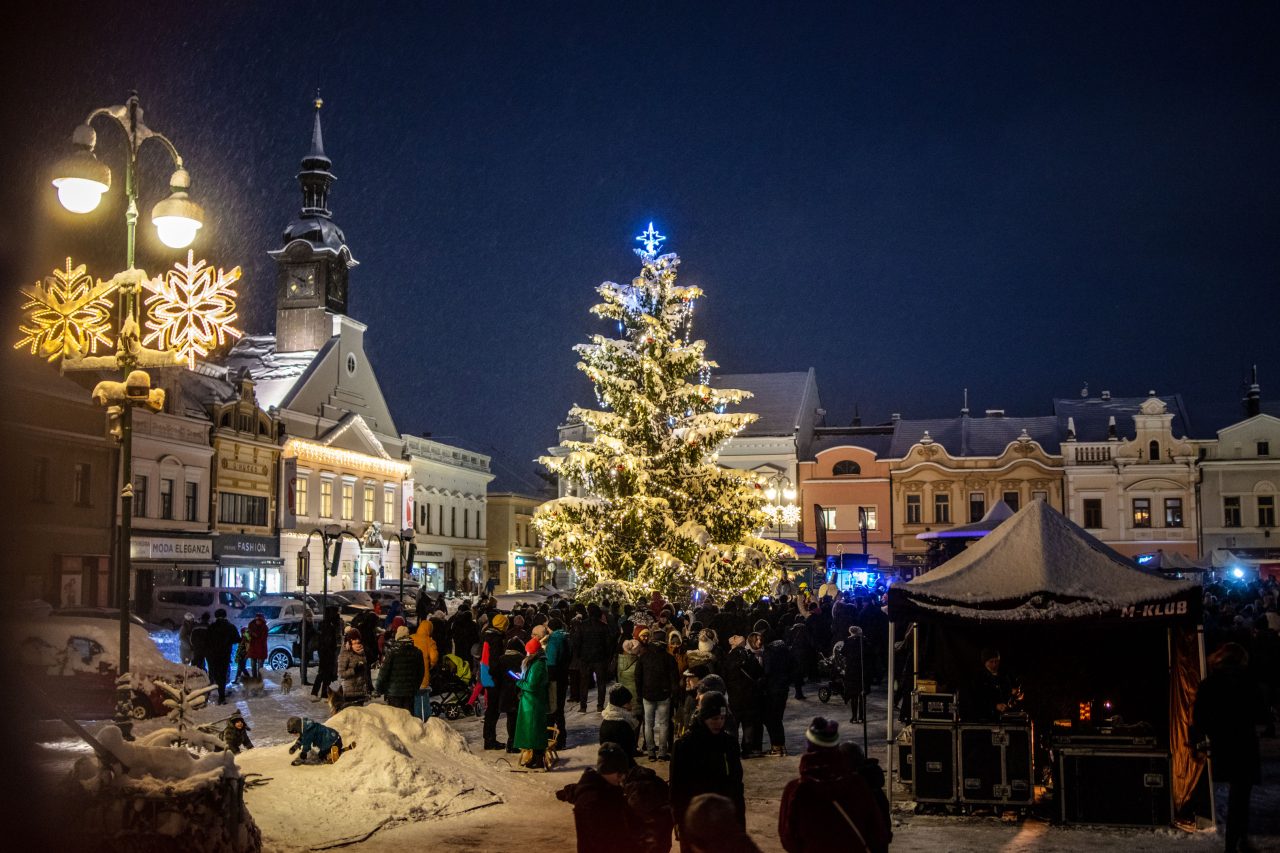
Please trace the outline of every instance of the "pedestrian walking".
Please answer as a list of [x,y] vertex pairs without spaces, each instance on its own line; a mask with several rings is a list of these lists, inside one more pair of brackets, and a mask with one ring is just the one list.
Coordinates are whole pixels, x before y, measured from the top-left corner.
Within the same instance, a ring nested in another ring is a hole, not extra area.
[[644,737],[651,761],[670,759],[669,744],[669,727],[672,703],[679,689],[679,672],[674,659],[668,651],[667,641],[661,633],[654,633],[648,648],[636,663],[636,682],[638,694],[641,699],[644,719]]
[[595,768],[587,767],[577,782],[565,786],[556,793],[557,799],[573,804],[575,830],[578,853],[643,853],[637,839],[627,830],[631,819],[622,786],[625,775],[632,765],[632,758],[617,744],[607,742],[600,745]]
[[215,621],[208,627],[207,651],[206,651],[210,678],[218,689],[218,704],[226,704],[226,687],[233,650],[240,639],[240,632],[227,620],[225,609],[220,608],[215,611]]
[[625,686],[619,684],[612,687],[608,694],[609,702],[602,714],[602,721],[599,731],[599,744],[610,742],[620,745],[630,756],[638,755],[637,738],[640,722],[633,712],[633,696]]
[[318,653],[318,667],[312,687],[312,696],[326,700],[330,695],[330,684],[337,679],[339,650],[343,635],[341,619],[337,605],[327,605],[317,633],[316,646]]
[[208,668],[207,656],[208,652],[208,639],[210,623],[209,611],[205,610],[201,615],[199,621],[193,625],[190,634],[192,664],[207,672]]
[[607,664],[610,654],[609,630],[599,605],[593,603],[588,606],[587,615],[578,634],[578,654],[580,686],[579,697],[579,711],[586,714],[589,691],[593,678],[597,689],[597,711],[603,711],[607,696]]
[[723,694],[712,691],[704,694],[699,704],[694,723],[687,734],[675,743],[672,753],[670,772],[672,809],[677,824],[680,828],[681,851],[693,850],[687,843],[687,811],[696,795],[711,793],[727,797],[734,806],[736,825],[745,830],[745,803],[742,768],[737,742],[724,729],[729,706]]
[[739,820],[737,807],[730,798],[717,794],[702,794],[695,797],[685,811],[685,820],[680,832],[680,848],[683,853],[761,853],[760,849],[749,837]]
[[375,690],[384,696],[388,705],[412,712],[414,700],[423,680],[425,668],[424,657],[413,641],[407,627],[402,624],[397,629],[393,640],[386,645],[382,665],[379,670]]
[[248,657],[251,663],[250,672],[254,678],[260,678],[262,668],[267,656],[267,640],[268,628],[265,617],[260,612],[250,622],[246,629],[249,638],[248,651]]
[[178,634],[180,657],[181,662],[185,665],[192,665],[194,656],[191,641],[191,634],[196,623],[193,613],[188,612],[184,614],[182,624],[179,629]]
[[358,629],[353,627],[346,630],[342,649],[337,660],[337,673],[340,684],[339,691],[330,697],[331,707],[335,712],[350,705],[364,704],[368,697],[369,684],[368,663],[361,633]]

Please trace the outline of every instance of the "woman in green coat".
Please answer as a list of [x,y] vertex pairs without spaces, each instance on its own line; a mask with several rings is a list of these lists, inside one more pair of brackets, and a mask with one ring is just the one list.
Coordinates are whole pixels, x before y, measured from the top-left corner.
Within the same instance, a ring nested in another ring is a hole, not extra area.
[[531,639],[526,645],[527,655],[522,664],[520,676],[516,683],[520,692],[520,696],[514,746],[521,750],[520,766],[536,767],[542,765],[548,741],[547,728],[547,719],[549,708],[549,683],[545,653],[538,639]]

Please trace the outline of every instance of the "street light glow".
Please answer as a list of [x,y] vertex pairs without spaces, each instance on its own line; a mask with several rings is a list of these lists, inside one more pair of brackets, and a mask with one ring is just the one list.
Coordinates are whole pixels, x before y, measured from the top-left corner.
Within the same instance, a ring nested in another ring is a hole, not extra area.
[[72,213],[83,214],[91,212],[99,205],[102,195],[108,190],[108,186],[96,180],[78,177],[60,177],[52,181],[57,190],[58,198],[63,207]]

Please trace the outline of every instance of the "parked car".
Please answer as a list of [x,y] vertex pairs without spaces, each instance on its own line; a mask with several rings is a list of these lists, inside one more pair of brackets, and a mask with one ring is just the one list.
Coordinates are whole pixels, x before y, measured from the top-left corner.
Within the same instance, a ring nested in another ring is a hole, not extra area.
[[239,628],[245,628],[259,613],[264,617],[269,627],[283,619],[301,619],[306,606],[301,600],[281,595],[269,595],[260,597],[231,616],[231,621]]
[[[369,605],[353,603],[351,599],[342,594],[331,591],[328,595],[329,603],[337,605],[342,616],[349,618],[362,611],[370,609]],[[307,606],[317,618],[323,613],[322,596],[307,594],[305,601]],[[294,592],[282,593],[278,595],[285,597],[293,598],[301,601],[303,597],[302,592]]]
[[[301,642],[301,618],[280,620],[268,629],[268,644],[266,666],[273,671],[280,671],[298,665],[302,659]],[[311,663],[318,663],[318,650],[313,633],[319,630],[319,620],[313,620],[308,629],[308,641]]]
[[244,589],[227,587],[161,586],[154,588],[149,616],[152,622],[170,630],[176,628],[182,621],[185,614],[190,611],[198,621],[204,612],[208,612],[210,619],[214,618],[216,610],[225,609],[229,618],[234,618],[239,610],[247,606],[256,595]]
[[[40,701],[30,703],[38,715],[52,717],[55,711],[83,720],[109,719],[115,712],[119,654],[118,626],[104,619],[63,617],[38,620],[16,619],[3,623],[3,632],[11,648],[17,650],[20,671],[28,683],[52,702],[54,709],[49,709]],[[200,669],[174,663],[165,658],[144,627],[135,623],[130,626],[130,684],[132,696],[131,716],[138,720],[164,714],[166,696],[156,683],[163,681],[174,685],[184,682],[193,690],[208,685],[207,675]]]
[[364,590],[339,590],[335,593],[354,603],[369,607],[373,607],[373,592]]
[[[70,607],[51,611],[49,615],[56,618],[99,619],[112,621],[118,624],[120,612],[118,608],[98,607]],[[145,628],[149,627],[148,623],[135,613],[129,613],[129,620],[134,624]]]

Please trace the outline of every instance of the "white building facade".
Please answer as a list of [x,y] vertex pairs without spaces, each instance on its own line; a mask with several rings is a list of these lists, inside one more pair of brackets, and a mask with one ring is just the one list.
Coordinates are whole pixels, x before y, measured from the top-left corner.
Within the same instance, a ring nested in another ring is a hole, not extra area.
[[405,457],[411,467],[415,553],[410,573],[411,580],[434,593],[453,589],[471,593],[486,582],[486,488],[495,477],[490,470],[490,456],[423,437],[403,435]]

